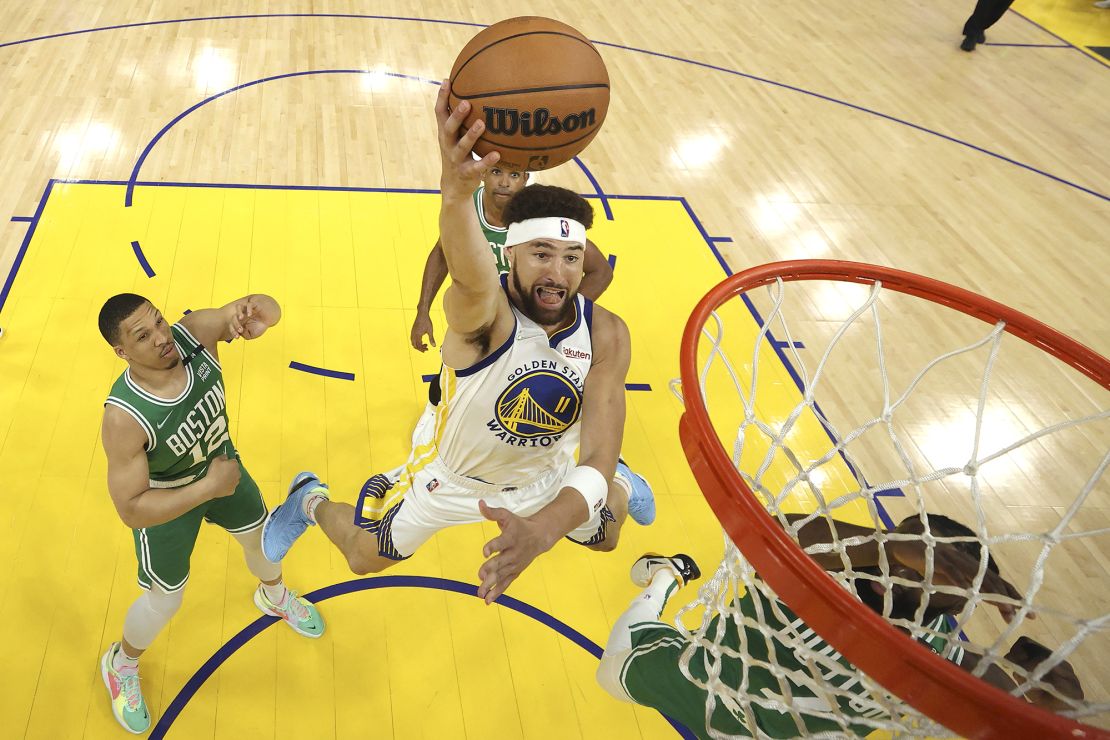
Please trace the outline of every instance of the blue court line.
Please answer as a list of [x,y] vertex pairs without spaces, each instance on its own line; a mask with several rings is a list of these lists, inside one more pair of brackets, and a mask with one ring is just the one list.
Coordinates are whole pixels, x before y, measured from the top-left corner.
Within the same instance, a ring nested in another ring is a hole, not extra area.
[[152,278],[156,275],[154,271],[142,250],[138,241],[133,239],[131,246],[141,266],[148,278]]
[[[279,620],[270,616],[260,616],[226,642],[188,680],[164,711],[151,733],[152,740],[163,738],[186,705],[210,676],[240,648]],[[391,576],[387,575],[342,582],[305,594],[305,598],[316,604],[332,598],[358,592],[386,588],[424,588],[456,593],[477,598],[477,586],[459,581],[434,577],[404,575]],[[531,605],[503,594],[494,603],[513,610],[538,622],[579,646],[598,660],[603,652],[602,648],[573,628],[551,615]],[[694,734],[673,719],[662,715],[683,738],[694,739]]]
[[287,18],[335,18],[404,21],[411,22],[444,24],[480,28],[485,28],[486,24],[470,22],[397,16],[325,13],[286,13],[284,14],[248,14],[170,19],[158,21],[149,21],[90,28],[41,36],[8,42],[0,43],[0,48],[28,43],[96,32],[182,23],[213,21]]
[[875,492],[874,496],[881,497],[905,497],[905,492],[900,488],[892,488]]
[[[801,393],[805,395],[805,387],[802,379],[783,350],[789,343],[777,340],[769,330],[766,336],[773,350]],[[727,276],[732,276],[732,272],[686,199],[680,196],[679,199],[697,229],[716,258]],[[746,293],[739,296],[754,319],[761,328],[765,325],[765,321]],[[861,486],[869,487],[866,479],[841,450],[839,454],[853,476]],[[896,526],[878,498],[873,498],[879,517],[887,527],[892,529]],[[837,443],[836,437],[821,419],[826,416],[815,400],[813,406],[817,412],[820,425],[833,444]]]
[[732,243],[734,238],[725,236],[723,237],[709,237],[709,241],[716,243]]
[[791,342],[772,339],[772,344],[776,345],[784,349],[788,348],[805,349],[804,343],[800,341],[795,341]]
[[10,219],[11,222],[32,222],[34,219],[34,217],[26,216],[12,216]]
[[[247,82],[216,94],[200,101],[177,116],[162,128],[147,144],[133,168],[125,196],[125,206],[130,207],[132,203],[135,184],[140,169],[153,148],[170,129],[191,113],[210,102],[231,93],[266,82],[293,77],[322,74],[382,74],[394,78],[417,81],[438,86],[440,81],[407,74],[378,70],[333,69],[335,70],[314,70],[282,74]],[[612,212],[605,198],[605,194],[596,178],[580,158],[576,156],[573,160],[581,169],[592,184],[596,192],[602,199],[602,204],[608,220],[613,220]]]
[[355,377],[354,373],[332,370],[309,365],[295,361],[290,361],[289,368],[304,372],[344,380],[353,381]]
[[50,194],[56,181],[50,178],[45,187],[35,212],[31,218],[30,225],[19,248],[2,289],[0,289],[0,311],[3,310],[18,271],[22,263],[30,243],[36,230]]
[[574,160],[582,170],[587,178],[593,186],[597,195],[601,200],[603,210],[608,221],[613,221],[614,219],[611,209],[608,202],[608,197],[604,192],[599,183],[593,174],[580,159],[577,155]]
[[740,77],[798,93],[827,102],[839,105],[909,127],[918,131],[979,152],[1048,178],[1067,186],[1089,194],[1104,200],[1110,201],[1110,197],[1094,190],[971,143],[895,116],[819,93],[788,84],[719,66],[640,48],[593,40],[594,44],[635,52],[679,62]]
[[1075,48],[1069,45],[1055,44],[1042,44],[1020,43],[990,42],[985,42],[980,46],[1005,47],[1043,48]]
[[1105,67],[1106,63],[1096,56],[1087,53],[1067,40],[1039,23],[1011,8],[1007,11],[1013,13],[1019,17],[1037,28],[1062,42],[1066,46],[1075,50],[1083,56],[1092,58],[1092,60]]
[[135,164],[128,182],[125,197],[125,207],[131,207],[135,184],[140,170],[147,157],[160,140],[171,128],[188,115],[206,104],[231,93],[267,82],[295,77],[326,74],[377,74],[402,79],[411,80],[439,85],[439,81],[399,73],[357,69],[331,69],[327,70],[313,70],[281,74],[255,80],[238,85],[204,99],[179,114],[163,127],[146,145]]
[[[983,148],[914,123],[855,104],[795,86],[723,67],[650,50],[607,42],[592,40],[594,44],[674,61],[728,74],[799,93],[913,128],[919,131],[971,149],[1030,171],[1104,200],[1110,200],[1110,196],[1099,193],[1091,189]],[[38,41],[94,32],[167,24],[205,21],[280,18],[290,17],[301,18],[343,18],[431,23],[484,28],[483,24],[440,19],[352,14],[253,14],[188,18],[143,22],[86,29],[19,40],[0,44],[0,48]],[[1075,50],[1086,57],[1092,56],[1028,18],[1010,9],[1014,13]],[[1095,62],[1105,64],[1096,57]]]

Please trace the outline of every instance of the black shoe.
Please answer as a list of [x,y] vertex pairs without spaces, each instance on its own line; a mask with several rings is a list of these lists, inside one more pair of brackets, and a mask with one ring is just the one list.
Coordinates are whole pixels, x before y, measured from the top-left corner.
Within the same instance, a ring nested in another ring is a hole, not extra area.
[[963,51],[970,52],[974,51],[977,42],[976,38],[971,35],[967,35],[964,39],[960,45],[960,47]]
[[631,578],[636,585],[645,587],[650,584],[654,575],[661,570],[670,570],[677,578],[680,586],[684,586],[691,581],[698,579],[701,575],[700,569],[689,555],[677,554],[671,557],[667,557],[653,553],[647,553],[635,562],[631,570]]
[[980,31],[976,38],[976,43],[981,44],[986,42],[985,32]]

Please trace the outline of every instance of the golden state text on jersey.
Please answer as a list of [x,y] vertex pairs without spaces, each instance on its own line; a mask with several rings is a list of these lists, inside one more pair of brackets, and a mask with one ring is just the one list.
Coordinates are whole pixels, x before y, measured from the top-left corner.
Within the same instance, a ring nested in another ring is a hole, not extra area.
[[545,330],[514,307],[515,329],[504,343],[475,365],[461,369],[444,368],[441,379],[444,397],[436,410],[435,441],[436,454],[453,472],[489,483],[520,486],[572,458],[578,445],[585,382],[592,363],[592,302],[576,295],[573,305],[573,318],[568,325],[549,337]]

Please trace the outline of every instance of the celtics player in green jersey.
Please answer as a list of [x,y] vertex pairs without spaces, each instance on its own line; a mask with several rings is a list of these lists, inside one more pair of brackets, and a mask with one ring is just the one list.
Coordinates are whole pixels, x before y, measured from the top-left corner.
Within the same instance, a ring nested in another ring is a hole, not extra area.
[[139,688],[138,659],[178,609],[189,574],[190,557],[203,520],[218,525],[230,533],[243,547],[248,568],[261,582],[254,595],[255,604],[263,613],[280,618],[299,634],[313,638],[321,636],[325,625],[315,606],[284,587],[280,566],[269,563],[261,552],[261,529],[268,512],[259,490],[240,461],[230,437],[218,343],[239,338],[256,339],[281,318],[280,306],[268,295],[250,295],[217,309],[198,310],[171,326],[148,300],[132,293],[110,297],[99,313],[99,330],[127,368],[112,387],[105,404],[101,434],[108,465],[108,490],[122,521],[133,530],[139,584],[145,591],[128,609],[120,642],[113,643],[101,660],[101,672],[111,698],[113,714],[123,727],[136,735],[148,729],[151,719]]
[[[480,225],[490,246],[499,274],[508,274],[509,262],[504,247],[508,226],[503,219],[504,209],[513,196],[528,184],[528,173],[495,165],[484,173],[481,184],[474,192],[473,198]],[[413,347],[423,353],[429,346],[436,346],[429,308],[449,274],[441,243],[438,239],[428,256],[422,276],[417,315],[411,330],[410,340]],[[578,292],[595,302],[613,280],[613,269],[594,243],[587,239],[583,262],[584,276]]]
[[[884,711],[854,675],[855,670],[787,607],[753,587],[734,601],[733,609],[766,629],[745,625],[742,637],[736,618],[727,618],[715,658],[700,644],[688,662],[690,673],[704,684],[709,681],[707,666],[720,661],[719,683],[712,715],[706,718],[709,693],[683,675],[680,661],[692,644],[691,635],[658,620],[670,595],[701,574],[689,555],[661,556],[647,553],[632,566],[632,581],[645,589],[615,623],[597,673],[599,684],[616,698],[652,707],[683,723],[699,737],[723,736],[788,738],[821,733],[868,735]],[[799,528],[798,541],[808,551],[854,538],[862,544],[810,555],[828,572],[844,571],[846,558],[854,576],[849,583],[865,606],[892,619],[922,625],[920,631],[908,630],[920,643],[971,672],[979,662],[979,656],[945,637],[968,600],[962,595],[931,590],[920,618],[927,557],[922,518],[914,514],[892,532],[915,537],[876,543],[875,530],[820,517]],[[980,566],[980,545],[969,528],[942,515],[928,514],[928,526],[932,536],[970,539],[937,542],[932,549],[932,583],[966,589],[972,585]],[[1017,609],[1006,600],[991,601],[990,594],[1020,600],[1018,591],[1002,577],[990,556],[980,591],[1009,623]],[[1004,658],[1028,674],[1050,657],[1052,651],[1027,637],[1020,637]],[[1084,692],[1072,667],[1062,660],[1040,679],[1065,697],[1081,700]],[[1009,692],[1026,679],[1015,672],[1016,681],[995,663],[986,669],[982,679]],[[1067,706],[1047,691],[1036,689],[1026,692],[1026,700],[1054,711]],[[748,725],[743,703],[734,699],[744,678],[756,729]],[[722,632],[720,612],[703,632],[711,642]],[[890,594],[878,579],[882,560],[889,562]],[[809,668],[818,666],[829,690],[821,691]],[[768,665],[776,663],[789,687],[789,696]],[[801,515],[787,515],[791,523],[802,520]],[[792,707],[798,714],[780,710],[775,707]]]

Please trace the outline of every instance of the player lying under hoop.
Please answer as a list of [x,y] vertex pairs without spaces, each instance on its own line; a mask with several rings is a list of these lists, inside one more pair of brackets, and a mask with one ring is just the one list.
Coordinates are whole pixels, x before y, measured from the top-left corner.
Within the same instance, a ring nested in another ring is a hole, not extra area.
[[[668,557],[649,554],[634,562],[631,579],[644,589],[613,626],[597,675],[600,685],[615,698],[655,708],[685,724],[700,737],[710,737],[712,732],[735,736],[793,737],[821,732],[867,734],[875,729],[885,702],[876,701],[848,662],[807,627],[786,605],[752,587],[734,602],[733,610],[764,627],[769,638],[753,624],[745,624],[743,636],[735,617],[722,621],[719,612],[704,633],[711,642],[724,629],[721,656],[710,656],[704,644],[696,646],[690,635],[658,620],[667,600],[678,588],[701,576],[697,566],[687,554]],[[882,554],[874,530],[831,519],[817,519],[799,529],[799,542],[827,572],[843,571],[846,565],[839,552],[814,553],[810,548],[859,536],[866,544],[844,548],[854,577],[850,582],[861,602],[878,613],[886,616],[919,627],[905,630],[921,643],[970,672],[981,657],[965,649],[966,644],[950,637],[953,617],[965,607],[966,596],[933,591],[920,611],[927,546],[922,539],[887,540]],[[980,547],[978,541],[941,542],[933,550],[933,584],[967,589],[980,568]],[[1082,700],[1084,691],[1072,667],[1062,660],[1041,677],[1038,687],[1024,693],[1024,699],[1056,712],[1068,707],[1068,700]],[[1010,692],[1051,655],[1051,651],[1030,638],[1020,636],[1004,658],[1016,667],[1012,676],[993,663],[985,672],[983,679]],[[708,692],[684,676],[680,662],[685,651],[693,651],[688,664],[692,675],[705,684],[709,666],[719,658],[721,683],[711,715],[707,719]],[[990,557],[980,592],[1020,600],[1020,593],[1000,575],[994,559]],[[972,530],[946,517],[929,514],[929,531],[938,537],[974,537]],[[921,518],[914,514],[892,531],[907,536],[925,532]],[[1009,622],[1016,608],[1005,599],[991,602]],[[812,678],[805,662],[823,665],[824,685]],[[879,563],[884,558],[889,562],[890,588],[883,587]],[[782,684],[768,666],[776,662],[784,671]],[[801,515],[786,515],[789,522],[800,521]],[[746,678],[746,691],[739,693]]]

